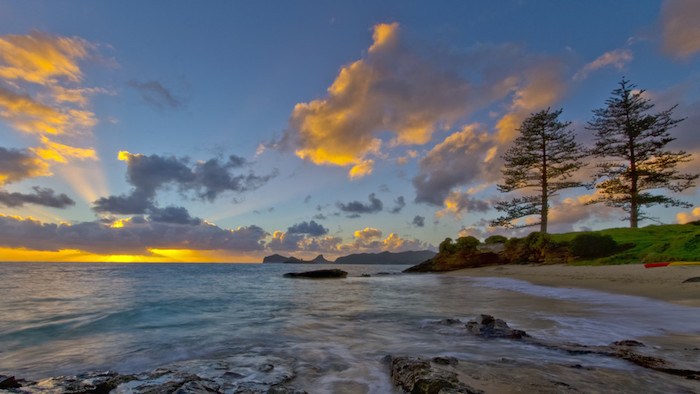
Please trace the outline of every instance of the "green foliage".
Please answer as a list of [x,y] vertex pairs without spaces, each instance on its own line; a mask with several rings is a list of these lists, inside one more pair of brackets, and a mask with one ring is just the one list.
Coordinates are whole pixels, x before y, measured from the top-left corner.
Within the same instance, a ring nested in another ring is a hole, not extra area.
[[[595,258],[583,258],[575,260],[573,264],[623,264],[666,261],[700,261],[700,226],[690,224],[676,225],[652,225],[636,229],[628,228],[617,228],[598,231],[593,233],[601,235],[609,235],[619,246],[617,253],[605,257]],[[555,234],[551,238],[557,243],[570,242],[581,233],[573,233]]]
[[508,239],[505,237],[501,235],[493,235],[488,237],[487,237],[484,242],[486,245],[497,244],[506,243]]
[[579,258],[595,258],[608,256],[615,253],[619,247],[616,241],[610,235],[606,235],[595,233],[582,233],[572,239],[569,245],[569,249],[572,255]]
[[[496,209],[506,214],[492,221],[492,225],[510,228],[540,225],[540,232],[546,234],[550,199],[563,189],[584,186],[581,182],[572,180],[572,175],[584,165],[581,160],[586,154],[584,148],[576,142],[573,132],[568,129],[571,123],[558,121],[562,110],[552,111],[548,108],[531,115],[524,121],[518,130],[520,134],[511,147],[504,154],[505,167],[502,171],[504,183],[497,185],[500,192],[508,192],[521,189],[534,189],[536,194],[496,203]],[[514,221],[531,215],[539,215],[540,221],[515,226]]]
[[454,253],[455,249],[456,251],[456,246],[453,242],[452,238],[447,237],[444,241],[440,243],[439,248],[439,253],[442,254],[449,254]]
[[467,236],[465,237],[459,237],[456,242],[456,251],[464,253],[473,253],[477,251],[477,248],[480,243],[478,239],[472,236]]
[[537,263],[544,262],[550,253],[552,253],[559,245],[552,240],[552,236],[546,233],[534,232],[523,238],[512,238],[507,241],[505,245],[505,249],[504,253],[507,259],[513,263]]
[[665,189],[674,192],[679,192],[694,186],[694,181],[698,178],[698,174],[682,174],[675,169],[680,164],[691,160],[691,155],[683,151],[673,152],[664,150],[665,146],[674,140],[668,131],[685,119],[673,119],[672,114],[675,106],[656,114],[648,114],[654,105],[645,95],[643,90],[637,90],[636,86],[623,78],[606,103],[606,107],[594,110],[594,119],[588,123],[588,129],[594,132],[595,146],[590,153],[599,158],[596,165],[598,170],[594,177],[599,181],[595,186],[600,192],[601,196],[590,203],[603,203],[609,206],[623,209],[627,213],[631,228],[637,228],[639,220],[648,219],[642,208],[646,206],[662,205],[666,207],[676,206],[689,207],[693,205],[662,194],[652,194],[652,190]]

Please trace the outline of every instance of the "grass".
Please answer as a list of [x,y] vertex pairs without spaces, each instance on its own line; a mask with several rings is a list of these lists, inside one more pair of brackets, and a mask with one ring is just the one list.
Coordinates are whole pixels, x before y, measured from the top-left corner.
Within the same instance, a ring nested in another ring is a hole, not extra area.
[[[639,263],[677,261],[700,261],[700,222],[696,222],[680,225],[652,225],[637,229],[625,228],[616,228],[590,232],[605,235],[610,235],[620,246],[628,246],[617,253],[607,257],[588,260],[574,260],[570,264],[579,265],[601,265]],[[552,239],[556,242],[568,242],[582,232],[571,232],[573,233],[552,234]]]

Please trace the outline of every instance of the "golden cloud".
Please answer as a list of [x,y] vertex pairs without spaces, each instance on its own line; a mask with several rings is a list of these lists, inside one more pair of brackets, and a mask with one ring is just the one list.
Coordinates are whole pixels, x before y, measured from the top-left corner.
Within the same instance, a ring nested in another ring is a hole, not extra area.
[[48,162],[68,163],[72,160],[97,160],[97,152],[89,147],[77,147],[56,140],[62,137],[89,137],[92,129],[97,125],[97,119],[94,113],[86,108],[89,103],[89,95],[109,92],[100,88],[88,88],[80,86],[83,76],[79,61],[86,59],[94,48],[92,44],[80,38],[59,37],[37,32],[26,35],[10,35],[0,36],[0,118],[16,130],[37,136],[41,145],[30,149],[38,160],[43,161],[41,175],[49,175]]
[[34,32],[29,35],[8,35],[0,37],[0,78],[7,80],[20,80],[41,85],[52,85],[56,83],[58,78],[64,78],[73,82],[81,81],[82,74],[77,61],[86,57],[91,46],[88,42],[79,38],[57,37],[38,32]]
[[700,9],[700,2],[693,0],[665,0],[662,11],[662,31],[664,50],[675,57],[686,58],[700,51]]
[[380,238],[382,235],[382,231],[378,229],[374,228],[367,227],[363,229],[355,231],[353,234],[356,239],[369,240],[377,238]]
[[677,222],[680,224],[686,224],[690,222],[700,220],[700,207],[695,207],[692,211],[688,212],[681,212],[676,215]]
[[296,155],[315,164],[350,167],[349,176],[354,179],[370,174],[373,163],[369,156],[381,156],[382,140],[378,137],[382,133],[388,132],[394,136],[389,142],[389,146],[425,144],[429,142],[435,130],[448,127],[466,112],[465,105],[470,88],[465,80],[445,71],[401,45],[399,24],[379,24],[374,27],[373,40],[366,57],[343,67],[327,91],[327,97],[295,105],[290,118],[290,128],[285,137],[296,147]]

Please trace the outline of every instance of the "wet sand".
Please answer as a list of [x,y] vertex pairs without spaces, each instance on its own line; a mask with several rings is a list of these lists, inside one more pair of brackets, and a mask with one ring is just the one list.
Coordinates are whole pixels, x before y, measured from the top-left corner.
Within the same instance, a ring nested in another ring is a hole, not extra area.
[[635,264],[604,266],[573,266],[557,264],[558,265],[514,265],[485,267],[459,270],[447,273],[447,275],[483,277],[501,277],[524,280],[537,285],[567,288],[579,288],[596,290],[613,293],[639,296],[651,298],[686,306],[700,307],[700,282],[682,283],[687,279],[700,276],[700,266],[677,266],[653,268],[646,268],[641,264]]

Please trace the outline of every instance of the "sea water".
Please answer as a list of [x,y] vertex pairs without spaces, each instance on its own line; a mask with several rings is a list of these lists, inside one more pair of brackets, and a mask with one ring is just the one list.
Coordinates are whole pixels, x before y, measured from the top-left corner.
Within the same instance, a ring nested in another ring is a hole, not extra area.
[[[512,279],[459,277],[434,274],[399,274],[407,266],[351,265],[323,267],[348,270],[349,278],[338,280],[283,279],[283,273],[314,269],[318,266],[281,264],[98,264],[0,263],[0,373],[31,379],[109,369],[124,373],[142,372],[177,361],[234,358],[287,360],[298,373],[297,381],[320,392],[332,390],[339,381],[379,393],[393,391],[383,358],[386,354],[424,356],[451,355],[463,360],[486,361],[507,357],[536,362],[571,362],[568,355],[511,341],[486,341],[466,334],[463,329],[441,326],[435,322],[448,317],[468,321],[482,314],[491,314],[539,338],[598,346],[624,339],[700,334],[700,310],[643,298],[585,290],[543,287]],[[622,360],[591,356],[587,364],[617,368],[633,368]]]

